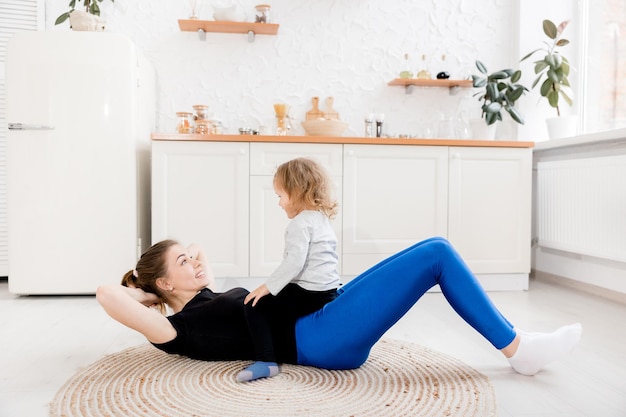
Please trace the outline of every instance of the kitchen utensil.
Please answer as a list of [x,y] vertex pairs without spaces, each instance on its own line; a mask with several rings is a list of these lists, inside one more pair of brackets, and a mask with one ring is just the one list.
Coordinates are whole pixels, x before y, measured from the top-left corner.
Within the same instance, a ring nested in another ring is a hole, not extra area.
[[306,112],[306,120],[312,120],[321,119],[324,117],[322,112],[319,109],[319,97],[313,97],[312,100],[312,108],[310,111]]
[[330,120],[339,120],[339,116],[337,112],[335,111],[333,107],[334,99],[333,97],[327,97],[326,102],[326,110],[323,114],[323,118]]
[[274,108],[276,115],[277,123],[276,136],[286,136],[291,128],[289,120],[289,114],[290,107],[289,105],[277,103],[278,104],[274,104]]

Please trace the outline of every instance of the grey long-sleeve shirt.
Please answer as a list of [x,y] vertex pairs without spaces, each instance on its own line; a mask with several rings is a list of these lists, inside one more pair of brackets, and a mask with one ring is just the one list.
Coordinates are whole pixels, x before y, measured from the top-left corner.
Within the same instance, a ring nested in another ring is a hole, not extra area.
[[282,262],[270,276],[266,284],[271,294],[276,295],[290,282],[294,283],[307,290],[314,291],[324,291],[338,288],[341,283],[337,269],[338,257],[336,251],[337,239],[327,216],[320,211],[305,210],[294,217],[287,226],[285,233],[285,247]]

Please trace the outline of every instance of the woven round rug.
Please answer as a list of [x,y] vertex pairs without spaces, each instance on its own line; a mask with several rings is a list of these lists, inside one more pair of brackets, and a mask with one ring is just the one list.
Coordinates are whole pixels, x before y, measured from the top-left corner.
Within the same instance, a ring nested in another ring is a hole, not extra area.
[[483,417],[496,415],[496,403],[493,389],[487,377],[459,360],[413,343],[384,338],[375,345],[366,363],[356,370],[333,371],[297,365],[281,365],[281,373],[275,377],[239,384],[234,378],[250,361],[206,362],[164,353],[148,344],[138,346],[104,357],[71,377],[55,396],[50,411],[51,417],[156,416],[173,417],[208,416],[231,417],[251,416],[264,417],[312,417],[371,416],[375,417],[424,416],[446,416]]

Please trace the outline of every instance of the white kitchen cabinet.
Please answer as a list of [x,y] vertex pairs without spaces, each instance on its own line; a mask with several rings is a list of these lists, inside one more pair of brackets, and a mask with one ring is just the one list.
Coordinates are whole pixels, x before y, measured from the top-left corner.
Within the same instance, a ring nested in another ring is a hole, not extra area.
[[437,236],[447,237],[456,248],[487,289],[527,289],[530,264],[530,226],[531,168],[532,154],[530,148],[485,147],[420,147],[389,145],[344,145],[343,263],[343,275],[356,275],[390,255],[428,237]]
[[216,277],[240,277],[249,275],[249,165],[249,142],[183,142],[153,141],[152,154],[152,243],[168,238],[176,239],[185,245],[196,241],[204,247]]
[[339,253],[341,246],[341,188],[342,162],[342,144],[307,144],[285,143],[251,143],[250,158],[250,276],[255,277],[265,277],[272,273],[283,259],[284,241],[284,232],[289,221],[288,217],[278,204],[278,198],[273,188],[273,177],[277,167],[284,162],[299,157],[307,157],[315,160],[324,166],[333,181],[334,196],[340,204],[339,215],[331,221],[337,235]]
[[521,274],[522,279],[527,279],[530,268],[530,240],[532,168],[532,152],[530,148],[450,147],[449,184],[448,238],[458,250],[473,271],[478,274]]
[[428,237],[447,235],[448,175],[448,148],[444,146],[344,145],[343,208],[343,275],[356,275],[388,256]]
[[383,259],[425,238],[440,236],[449,238],[487,290],[527,288],[530,265],[531,169],[532,152],[530,146],[465,146],[345,143],[242,142],[239,137],[232,141],[153,141],[152,241],[170,237],[185,243],[198,242],[205,246],[217,277],[262,278],[270,274],[281,261],[284,247],[284,231],[289,220],[280,207],[272,185],[273,175],[278,165],[293,158],[303,156],[318,160],[328,171],[334,183],[335,198],[339,201],[339,216],[332,222],[337,235],[341,274],[347,278],[359,274]]

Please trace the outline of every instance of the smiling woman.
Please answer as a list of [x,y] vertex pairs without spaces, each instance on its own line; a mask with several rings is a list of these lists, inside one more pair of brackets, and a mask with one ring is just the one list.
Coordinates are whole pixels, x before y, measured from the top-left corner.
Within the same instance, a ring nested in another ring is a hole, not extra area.
[[[314,313],[305,316],[293,323],[265,316],[244,301],[248,291],[240,287],[218,294],[205,287],[209,281],[199,255],[197,260],[177,242],[167,241],[156,244],[143,255],[136,268],[139,282],[150,272],[157,294],[146,294],[143,289],[110,285],[98,288],[97,299],[111,317],[143,334],[156,347],[164,351],[203,360],[256,360],[258,334],[269,327],[262,322],[269,318],[276,362],[313,366],[326,369],[344,370],[359,368],[368,359],[370,351],[386,331],[408,312],[427,290],[438,285],[456,312],[506,357],[514,371],[524,375],[533,375],[546,365],[568,353],[580,340],[582,329],[580,324],[564,326],[551,333],[527,333],[513,327],[495,306],[460,256],[446,239],[435,237],[418,243],[386,259],[340,288],[335,299]],[[164,298],[176,313],[166,317],[147,307]],[[257,375],[255,369],[245,368],[256,378],[275,375],[279,369],[266,369],[267,375]],[[389,289],[389,277],[393,277],[393,290]]]
[[[231,360],[243,358],[253,358],[257,360],[251,372],[247,367],[241,380],[251,380],[249,372],[257,378],[277,375],[278,371],[273,349],[265,345],[267,324],[264,317],[254,309],[244,306],[243,301],[248,292],[240,288],[218,294],[214,292],[214,279],[205,255],[201,248],[195,243],[186,248],[172,240],[165,240],[154,245],[142,255],[135,268],[124,275],[121,286],[105,286],[98,288],[96,298],[111,317],[142,334],[157,347],[169,353],[183,354],[192,358],[214,360]],[[165,303],[175,314],[167,318],[162,314],[165,310]],[[143,307],[158,306],[161,313]]]

